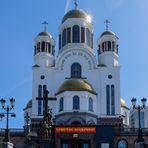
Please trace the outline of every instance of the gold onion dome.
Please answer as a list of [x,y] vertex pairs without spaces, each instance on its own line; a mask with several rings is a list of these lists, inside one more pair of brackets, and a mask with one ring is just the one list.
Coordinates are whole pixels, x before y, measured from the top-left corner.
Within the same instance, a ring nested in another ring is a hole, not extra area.
[[87,91],[91,93],[96,94],[93,88],[86,80],[82,79],[78,78],[80,79],[76,78],[73,78],[66,80],[60,87],[57,93],[57,94],[61,93],[65,91]]
[[41,32],[37,35],[40,36],[47,36],[51,38],[53,38],[51,34],[47,32]]
[[33,99],[29,100],[25,108],[23,109],[25,110],[31,108],[32,108],[32,100]]
[[109,35],[116,36],[114,32],[108,30],[104,32],[100,35],[100,38],[104,36],[105,35]]
[[79,18],[86,19],[87,21],[88,15],[88,14],[82,10],[78,9],[75,9],[71,10],[65,14],[65,15],[62,20],[62,23],[64,23],[67,19],[72,18]]

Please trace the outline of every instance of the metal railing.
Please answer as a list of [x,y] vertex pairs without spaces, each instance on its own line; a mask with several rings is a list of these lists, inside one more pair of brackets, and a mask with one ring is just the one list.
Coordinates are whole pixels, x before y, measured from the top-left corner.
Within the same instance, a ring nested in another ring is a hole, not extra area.
[[[138,129],[139,128],[121,128],[121,134],[130,134],[128,135],[133,134],[137,135]],[[143,135],[147,135],[148,133],[148,128],[142,128]]]
[[[16,136],[18,135],[19,136],[24,136],[25,134],[24,129],[22,128],[11,128],[9,129],[10,133],[11,136],[17,135]],[[0,128],[0,136],[4,136],[5,132],[5,128]]]

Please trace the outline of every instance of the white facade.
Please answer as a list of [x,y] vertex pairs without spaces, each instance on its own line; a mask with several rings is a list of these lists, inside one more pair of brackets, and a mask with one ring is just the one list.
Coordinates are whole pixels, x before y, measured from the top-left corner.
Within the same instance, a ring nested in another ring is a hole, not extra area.
[[[91,22],[86,19],[88,15],[80,9],[75,9],[68,12],[64,17],[59,29],[59,49],[58,56],[56,59],[54,53],[55,42],[53,38],[49,33],[45,32],[41,32],[35,39],[35,46],[34,65],[32,69],[33,73],[32,88],[32,106],[30,116],[31,119],[39,119],[43,117],[43,101],[36,100],[36,97],[43,97],[43,87],[49,91],[49,97],[56,97],[57,101],[50,101],[49,99],[48,106],[52,109],[53,117],[55,120],[55,124],[72,124],[78,122],[81,124],[97,124],[98,118],[117,118],[121,115],[120,92],[120,65],[118,59],[118,39],[116,35],[112,32],[107,30],[101,34],[98,40],[98,49],[94,49],[93,44],[93,27]],[[76,95],[79,99],[78,104],[74,108],[74,98]],[[77,66],[76,65],[73,70],[72,66],[75,62]],[[95,50],[98,50],[98,55],[95,55]],[[63,98],[63,100],[60,106],[60,99]],[[80,65],[80,68],[78,69],[77,65]],[[61,111],[60,107],[63,109]]]

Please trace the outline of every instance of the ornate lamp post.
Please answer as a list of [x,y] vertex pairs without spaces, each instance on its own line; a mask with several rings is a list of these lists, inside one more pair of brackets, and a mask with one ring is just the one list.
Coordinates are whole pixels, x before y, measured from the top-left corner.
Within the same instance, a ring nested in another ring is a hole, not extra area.
[[16,116],[15,113],[10,113],[10,110],[14,109],[14,107],[15,99],[13,98],[10,99],[10,104],[11,104],[10,108],[8,104],[6,108],[5,106],[6,100],[2,98],[0,101],[2,106],[2,109],[6,111],[6,113],[2,113],[1,112],[0,116],[2,119],[5,115],[6,114],[6,126],[5,133],[5,137],[3,141],[8,142],[10,141],[9,132],[9,115],[11,115],[11,117],[15,117]]
[[132,98],[131,103],[132,101],[133,109],[134,109],[138,111],[138,118],[139,122],[138,135],[137,143],[144,143],[143,135],[141,127],[141,119],[140,115],[141,109],[142,111],[145,107],[145,104],[147,99],[146,98],[142,98],[141,100],[142,104],[141,107],[139,104],[137,107],[136,102],[137,99],[136,98]]

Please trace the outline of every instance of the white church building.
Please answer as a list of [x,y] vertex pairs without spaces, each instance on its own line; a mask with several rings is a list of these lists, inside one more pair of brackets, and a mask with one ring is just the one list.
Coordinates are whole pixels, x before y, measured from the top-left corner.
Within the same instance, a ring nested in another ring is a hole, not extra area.
[[[120,69],[118,49],[118,38],[115,33],[109,30],[107,24],[106,30],[98,37],[97,44],[97,50],[94,46],[94,36],[93,27],[90,16],[83,10],[76,8],[66,13],[61,22],[59,29],[59,40],[56,44],[53,36],[45,30],[36,36],[34,45],[34,65],[32,68],[32,99],[28,103],[24,110],[24,116],[29,115],[31,123],[36,123],[43,118],[43,112],[44,104],[42,100],[37,100],[36,97],[43,97],[44,90],[49,90],[49,98],[57,98],[54,100],[49,100],[48,103],[49,108],[52,109],[53,124],[58,125],[96,125],[110,123],[115,123],[115,121],[123,117],[124,122],[127,125],[129,121],[128,116],[124,116],[127,111],[128,115],[128,109],[125,103],[121,98],[120,93]],[[55,44],[58,45],[58,55],[55,57]]]

